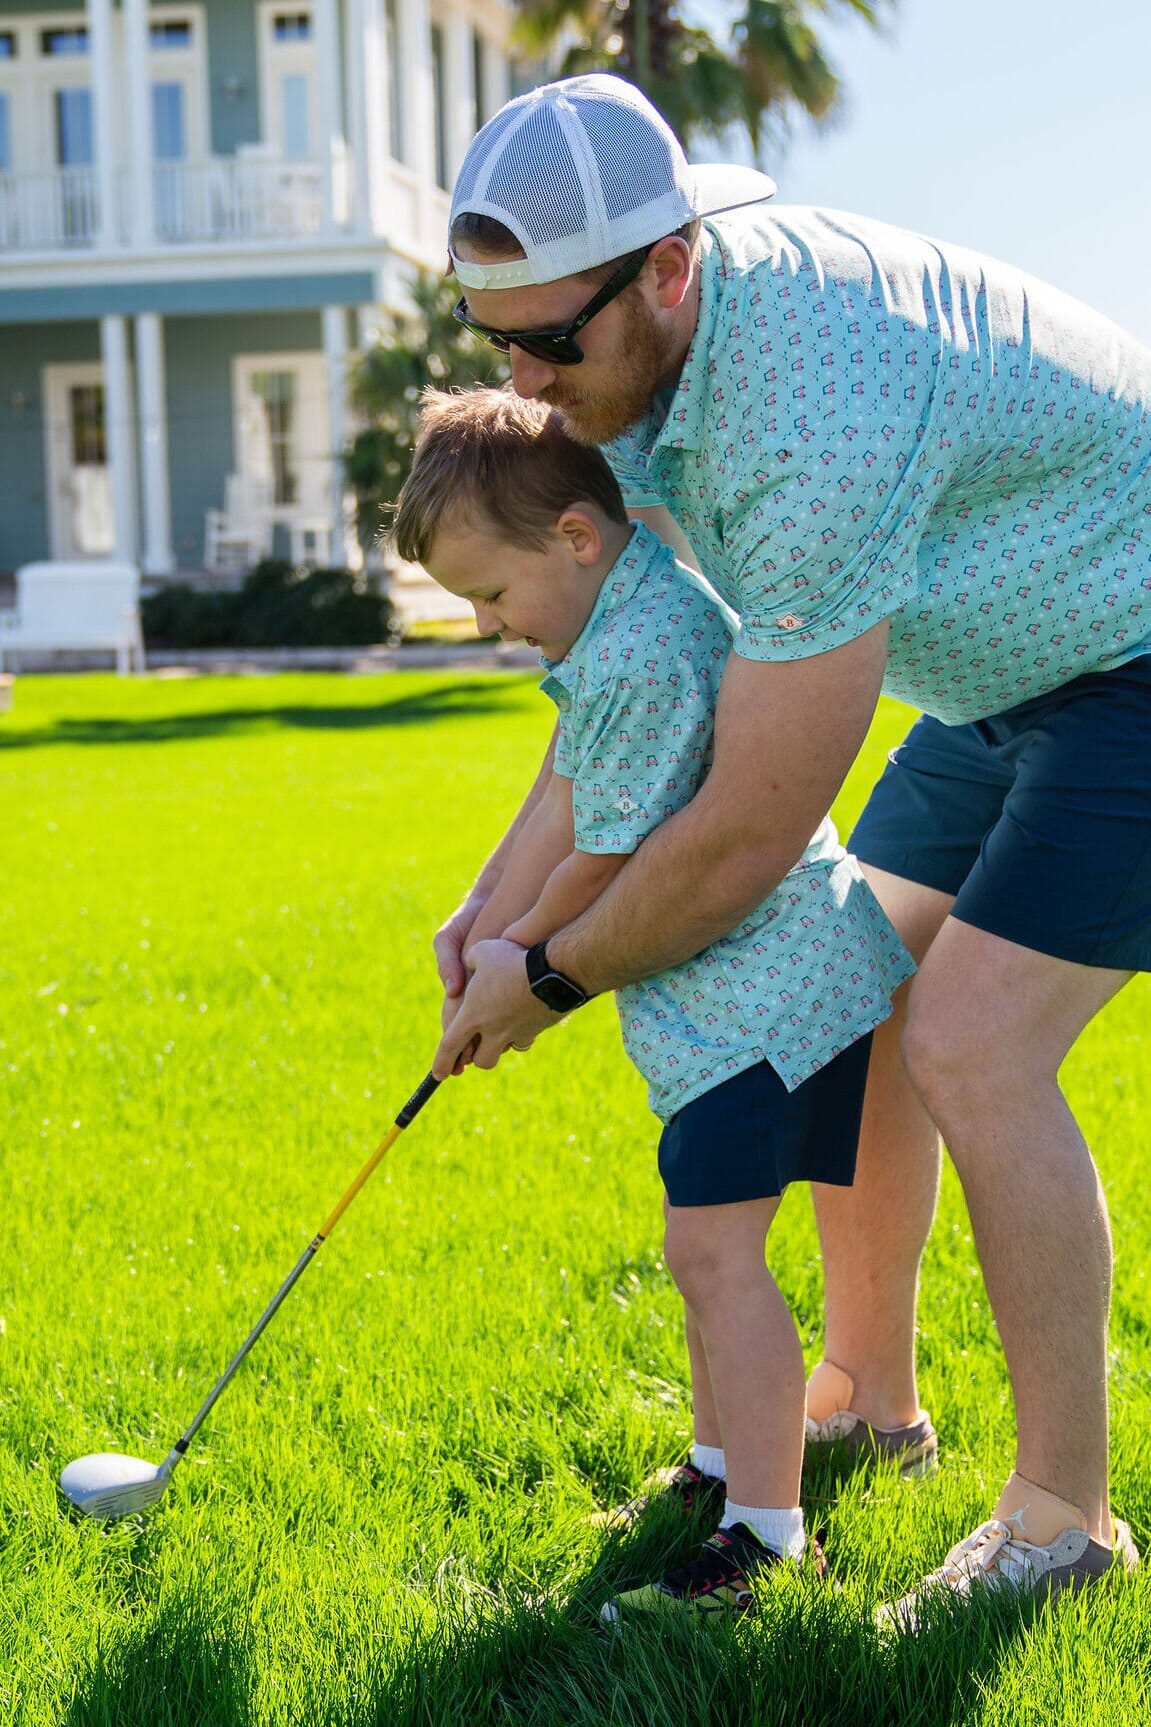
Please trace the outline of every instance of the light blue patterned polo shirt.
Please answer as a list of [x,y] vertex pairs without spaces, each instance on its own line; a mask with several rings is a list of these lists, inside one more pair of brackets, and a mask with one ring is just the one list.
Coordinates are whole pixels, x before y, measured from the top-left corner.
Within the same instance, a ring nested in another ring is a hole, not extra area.
[[736,652],[753,660],[799,660],[849,641],[891,617],[886,691],[951,724],[980,718],[1151,649],[1151,353],[1125,332],[1058,291],[992,260],[866,219],[813,208],[755,209],[705,224],[698,326],[670,406],[605,449],[632,505],[663,501],[681,524],[710,579],[741,617]]
[[[890,993],[913,972],[913,964],[828,819],[783,882],[735,930],[690,960],[616,992],[627,1053],[648,1081],[651,1107],[664,1121],[706,1090],[766,1058],[790,1091],[890,1014]],[[711,763],[714,708],[735,622],[724,606],[648,527],[638,523],[625,550],[605,579],[589,621],[566,657],[549,665],[541,686],[560,710],[554,770],[572,780],[576,846],[581,850],[631,854],[649,833],[695,795]]]

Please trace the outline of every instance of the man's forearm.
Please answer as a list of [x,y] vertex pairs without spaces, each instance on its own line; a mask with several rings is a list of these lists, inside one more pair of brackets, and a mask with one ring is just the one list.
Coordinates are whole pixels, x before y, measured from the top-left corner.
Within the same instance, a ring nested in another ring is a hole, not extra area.
[[711,773],[693,800],[649,835],[627,868],[585,914],[549,940],[549,959],[591,993],[618,987],[685,960],[728,932],[776,887],[801,855],[834,798],[865,736],[882,680],[887,628],[879,625],[867,635],[814,661],[769,667],[732,659],[725,673],[716,720],[715,759]]
[[591,993],[614,989],[688,959],[731,930],[782,880],[806,844],[774,855],[753,840],[734,833],[722,853],[717,850],[715,833],[700,795],[690,805],[651,834],[623,871],[586,911],[549,939],[549,960],[558,969],[578,980]]

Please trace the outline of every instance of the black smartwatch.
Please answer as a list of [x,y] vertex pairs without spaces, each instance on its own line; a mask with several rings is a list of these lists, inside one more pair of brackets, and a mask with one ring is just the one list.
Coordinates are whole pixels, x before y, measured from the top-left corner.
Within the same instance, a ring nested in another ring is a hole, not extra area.
[[555,1013],[566,1014],[586,1004],[592,998],[576,982],[551,966],[546,955],[546,942],[539,942],[527,950],[525,958],[527,978],[533,994]]

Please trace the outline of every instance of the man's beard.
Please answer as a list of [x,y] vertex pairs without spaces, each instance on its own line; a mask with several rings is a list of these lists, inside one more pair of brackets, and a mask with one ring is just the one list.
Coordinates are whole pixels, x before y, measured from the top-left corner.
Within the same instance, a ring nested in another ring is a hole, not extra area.
[[[579,366],[565,370],[560,380],[539,392],[540,399],[557,410],[564,420],[564,429],[575,442],[587,445],[599,445],[613,440],[644,417],[670,366],[672,344],[642,298],[626,296],[621,299],[620,350],[613,374],[610,395],[590,395],[579,392]],[[573,387],[566,384],[570,375]]]

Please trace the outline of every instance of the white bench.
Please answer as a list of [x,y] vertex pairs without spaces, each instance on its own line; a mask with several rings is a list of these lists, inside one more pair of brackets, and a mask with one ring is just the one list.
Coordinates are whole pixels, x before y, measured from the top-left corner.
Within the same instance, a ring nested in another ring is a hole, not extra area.
[[115,562],[79,561],[71,562],[38,562],[25,565],[16,570],[16,608],[0,613],[0,671],[4,668],[6,656],[18,656],[24,651],[107,650],[115,653],[117,671],[123,676],[134,668],[143,672],[145,663],[139,608],[140,573],[135,565]]

